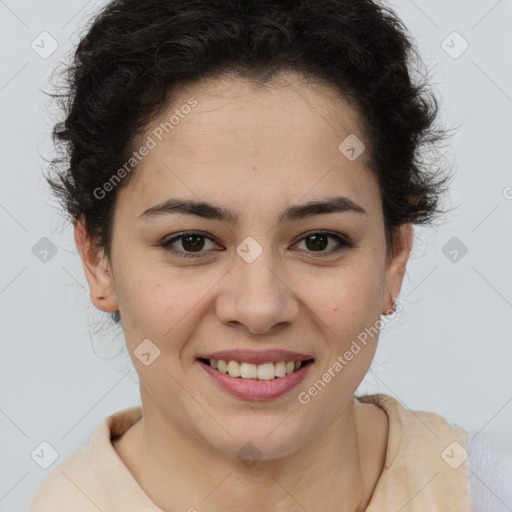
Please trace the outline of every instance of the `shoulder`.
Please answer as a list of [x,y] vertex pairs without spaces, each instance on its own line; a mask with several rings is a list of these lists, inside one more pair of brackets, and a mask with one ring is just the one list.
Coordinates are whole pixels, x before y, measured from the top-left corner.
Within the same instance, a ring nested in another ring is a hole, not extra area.
[[83,446],[68,457],[46,477],[36,491],[29,508],[29,512],[58,512],[62,511],[71,512],[96,512],[105,500],[101,488],[88,463],[87,456],[87,446]]
[[[376,486],[368,510],[397,510],[405,504],[411,501],[411,496],[415,495],[414,510],[445,510],[470,511],[470,487],[469,464],[467,460],[467,432],[462,428],[451,424],[443,416],[429,411],[414,410],[389,395],[381,394],[363,396],[364,403],[371,403],[383,408],[389,419],[388,440],[384,467]],[[420,493],[416,490],[425,488],[428,482],[428,488]]]
[[123,435],[130,426],[141,417],[142,411],[141,407],[133,407],[112,414],[104,418],[99,424],[87,445],[83,446],[69,456],[47,476],[37,490],[30,505],[29,512],[99,512],[115,512],[111,497],[115,494],[117,499],[122,501],[127,491],[137,492],[136,484],[114,449],[112,441]]
[[474,512],[501,512],[510,511],[512,506],[512,447],[511,436],[503,432],[490,434],[475,430],[469,433],[468,447],[471,471],[471,492]]
[[[403,406],[393,397],[383,394],[364,397],[364,401],[381,406],[390,417],[390,426],[401,426],[395,429],[395,433],[400,430],[401,443],[396,450],[390,450],[400,460],[400,451],[403,455],[404,439],[410,448],[414,439],[414,451],[416,458],[421,454],[423,463],[429,455],[440,454],[446,462],[467,459],[467,463],[460,466],[466,468],[473,512],[510,512],[512,508],[512,434],[504,431],[491,433],[476,429],[460,427],[441,415],[429,411],[411,410]],[[389,441],[394,448],[393,435]]]

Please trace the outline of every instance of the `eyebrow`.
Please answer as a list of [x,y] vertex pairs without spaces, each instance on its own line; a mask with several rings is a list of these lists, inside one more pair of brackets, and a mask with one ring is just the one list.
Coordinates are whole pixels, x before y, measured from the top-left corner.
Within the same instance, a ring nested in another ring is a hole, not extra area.
[[[231,223],[236,223],[239,217],[239,213],[207,202],[199,202],[181,199],[177,199],[171,198],[144,211],[138,218],[145,221],[163,215],[174,214],[178,213],[198,216],[202,218],[223,221]],[[300,220],[312,216],[322,214],[335,213],[354,212],[366,215],[368,214],[364,208],[347,197],[341,196],[337,196],[318,201],[313,201],[300,205],[292,206],[283,211],[279,217],[279,223],[290,222]]]

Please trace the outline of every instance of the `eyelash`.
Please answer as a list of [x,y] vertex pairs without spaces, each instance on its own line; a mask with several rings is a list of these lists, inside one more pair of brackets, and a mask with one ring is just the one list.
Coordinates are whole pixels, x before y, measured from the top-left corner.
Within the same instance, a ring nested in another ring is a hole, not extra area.
[[[180,258],[198,258],[203,256],[204,250],[196,253],[192,253],[184,251],[179,251],[171,247],[172,244],[177,241],[191,235],[196,235],[200,237],[205,238],[213,242],[216,242],[212,238],[200,232],[193,231],[189,232],[185,232],[166,240],[160,244],[165,250]],[[309,233],[301,238],[297,243],[299,243],[306,239],[316,235],[325,235],[336,240],[341,246],[333,250],[322,252],[318,252],[319,256],[312,256],[315,257],[322,257],[325,255],[329,255],[340,252],[342,250],[354,247],[354,244],[347,238],[339,234],[326,231],[315,231]],[[307,251],[314,255],[315,251]]]

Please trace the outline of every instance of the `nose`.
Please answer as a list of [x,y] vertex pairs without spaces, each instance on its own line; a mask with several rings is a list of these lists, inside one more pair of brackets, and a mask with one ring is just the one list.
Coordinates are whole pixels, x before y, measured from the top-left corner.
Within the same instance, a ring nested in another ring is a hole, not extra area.
[[286,280],[286,276],[278,270],[270,254],[271,250],[266,250],[253,262],[249,263],[237,255],[233,266],[229,273],[223,280],[223,289],[217,298],[216,305],[216,316],[225,324],[240,326],[254,334],[263,334],[292,323],[298,319],[300,310],[298,298],[292,289],[293,285]]

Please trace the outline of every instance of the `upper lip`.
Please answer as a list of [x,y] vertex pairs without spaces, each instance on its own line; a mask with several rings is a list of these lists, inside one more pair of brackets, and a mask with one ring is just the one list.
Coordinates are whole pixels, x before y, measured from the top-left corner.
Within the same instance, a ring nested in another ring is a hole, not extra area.
[[285,362],[294,361],[305,361],[314,358],[310,355],[286,350],[278,349],[274,349],[262,351],[254,351],[238,349],[236,350],[227,350],[202,354],[198,358],[218,360],[245,362],[255,364],[261,364],[269,362],[275,363],[283,361]]

